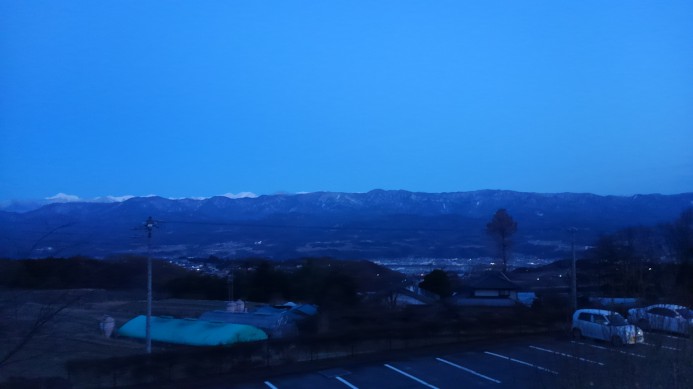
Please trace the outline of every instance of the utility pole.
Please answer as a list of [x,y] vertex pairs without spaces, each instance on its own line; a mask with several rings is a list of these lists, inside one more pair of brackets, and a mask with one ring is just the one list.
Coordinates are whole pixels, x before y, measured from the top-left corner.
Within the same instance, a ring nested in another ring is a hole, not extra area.
[[233,301],[234,297],[234,290],[233,292],[234,284],[234,277],[233,270],[232,270],[228,273],[227,277],[228,293],[228,302]]
[[151,216],[145,221],[145,227],[147,231],[148,244],[147,263],[147,297],[146,320],[146,353],[151,355],[151,327],[152,305],[152,266],[151,243],[152,231],[156,224],[155,223]]
[[575,234],[577,230],[574,226],[568,229],[571,233],[571,249],[572,253],[571,274],[571,302],[573,313],[577,308],[577,284],[576,277],[577,279],[576,268],[576,264],[575,241]]

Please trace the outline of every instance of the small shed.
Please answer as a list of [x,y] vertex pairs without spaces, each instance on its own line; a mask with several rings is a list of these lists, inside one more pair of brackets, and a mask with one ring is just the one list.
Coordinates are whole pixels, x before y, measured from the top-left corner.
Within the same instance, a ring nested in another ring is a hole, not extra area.
[[[151,337],[153,341],[198,346],[209,346],[230,345],[243,342],[249,342],[265,340],[268,338],[265,332],[255,326],[191,319],[179,319],[168,317],[161,317],[153,316],[151,320]],[[125,323],[117,332],[121,336],[143,339],[146,337],[146,316],[140,315]]]
[[397,306],[422,305],[430,305],[439,300],[439,296],[433,293],[427,291],[416,286],[414,286],[407,288],[401,288],[397,290],[390,300]]
[[205,312],[200,316],[200,320],[249,325],[259,328],[266,332],[272,338],[290,337],[298,334],[298,330],[297,323],[317,314],[317,307],[309,304],[300,305],[294,304],[293,305],[273,306],[261,306],[250,312],[234,312],[218,310]]

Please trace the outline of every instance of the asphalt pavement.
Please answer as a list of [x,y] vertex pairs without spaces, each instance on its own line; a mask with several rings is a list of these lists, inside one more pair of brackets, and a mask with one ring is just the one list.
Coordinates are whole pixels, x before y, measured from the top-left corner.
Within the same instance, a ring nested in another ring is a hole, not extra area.
[[660,333],[646,333],[645,343],[618,347],[602,342],[585,339],[575,340],[568,337],[545,336],[493,341],[480,344],[461,345],[424,355],[394,357],[390,360],[372,361],[366,363],[352,362],[324,369],[283,375],[269,375],[244,382],[229,382],[206,387],[210,389],[236,388],[241,389],[295,389],[338,388],[342,389],[387,388],[407,389],[412,388],[528,388],[654,388],[689,389],[693,387],[693,344],[691,339]]

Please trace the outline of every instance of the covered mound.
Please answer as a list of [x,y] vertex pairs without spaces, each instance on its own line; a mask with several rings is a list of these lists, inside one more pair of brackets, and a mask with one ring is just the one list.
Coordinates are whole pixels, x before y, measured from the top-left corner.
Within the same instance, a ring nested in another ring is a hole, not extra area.
[[[266,340],[267,336],[264,332],[256,327],[247,325],[205,321],[194,319],[178,319],[167,317],[152,317],[151,324],[151,337],[153,341],[198,346],[209,346],[230,345],[242,342],[248,342]],[[118,330],[118,335],[123,336],[144,339],[146,335],[146,316],[140,315],[127,322]]]

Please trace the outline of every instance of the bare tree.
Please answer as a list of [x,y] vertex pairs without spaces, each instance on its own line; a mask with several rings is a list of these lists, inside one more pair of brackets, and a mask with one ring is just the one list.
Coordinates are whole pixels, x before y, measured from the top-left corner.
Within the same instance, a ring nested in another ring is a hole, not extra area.
[[681,213],[678,219],[668,226],[668,238],[671,249],[678,266],[678,270],[676,276],[676,284],[687,301],[693,301],[693,208],[689,207]]
[[487,234],[493,238],[496,243],[499,255],[502,262],[502,271],[507,272],[507,265],[509,250],[512,245],[511,237],[517,230],[517,224],[505,209],[499,209],[494,215],[490,222],[487,224],[486,229]]
[[668,225],[668,238],[675,258],[678,263],[683,264],[693,262],[693,207],[690,207],[681,212],[679,218],[672,223]]
[[64,310],[75,304],[85,296],[82,294],[70,295],[67,291],[53,301],[42,305],[40,309],[31,323],[26,329],[26,331],[8,351],[4,355],[0,356],[0,370],[4,367],[12,363],[17,362],[16,357],[32,340],[36,336],[50,323],[55,320],[58,315]]

